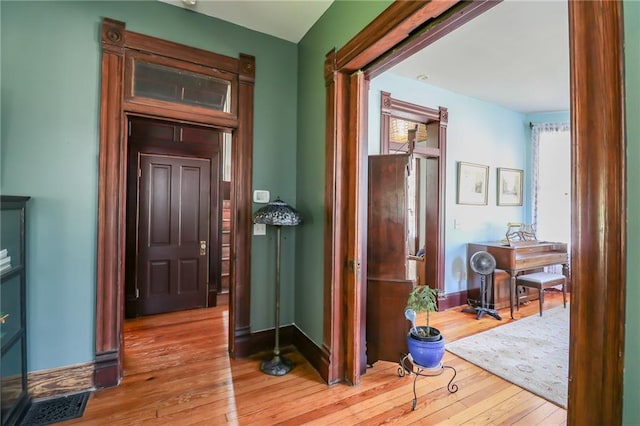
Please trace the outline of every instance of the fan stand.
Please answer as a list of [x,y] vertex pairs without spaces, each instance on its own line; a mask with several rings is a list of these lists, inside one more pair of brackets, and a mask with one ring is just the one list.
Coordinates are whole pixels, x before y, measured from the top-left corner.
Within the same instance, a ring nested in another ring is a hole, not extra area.
[[486,275],[481,275],[481,285],[480,289],[481,297],[481,306],[465,308],[462,312],[467,313],[476,313],[478,321],[485,314],[489,315],[493,317],[498,320],[503,320],[497,311],[498,310],[492,309],[487,307],[486,298]]

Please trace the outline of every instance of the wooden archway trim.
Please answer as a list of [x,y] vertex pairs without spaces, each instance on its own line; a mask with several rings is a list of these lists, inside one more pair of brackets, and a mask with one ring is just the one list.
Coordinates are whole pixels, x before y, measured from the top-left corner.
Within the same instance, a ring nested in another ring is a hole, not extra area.
[[[622,419],[622,402],[626,268],[626,211],[622,18],[622,3],[603,0],[589,2],[569,1],[570,35],[573,211],[572,226],[572,278],[576,284],[572,291],[570,369],[567,424],[620,424]],[[339,51],[330,52],[325,63],[326,93],[326,157],[325,312],[323,346],[329,364],[327,370],[329,382],[342,381],[358,383],[361,370],[358,337],[364,327],[360,320],[357,294],[361,294],[364,278],[357,268],[363,236],[357,234],[361,195],[358,191],[358,158],[351,157],[364,142],[365,130],[358,131],[358,122],[368,105],[352,100],[361,96],[363,85],[349,85],[352,72],[371,64],[381,70],[380,58],[389,63],[409,51],[407,37],[411,30],[427,25],[434,32],[447,33],[440,25],[460,26],[460,20],[452,21],[447,9],[464,12],[464,7],[477,2],[446,3],[438,14],[432,10],[439,2],[410,2],[396,1]],[[343,321],[353,336],[339,328]]]
[[[98,208],[95,349],[95,387],[102,388],[117,385],[122,376],[125,269],[127,140],[125,136],[126,114],[132,112],[156,118],[167,118],[199,125],[226,129],[233,131],[231,207],[231,219],[234,232],[231,239],[232,251],[235,255],[230,267],[229,348],[231,356],[247,356],[250,350],[250,290],[251,198],[253,130],[253,98],[255,75],[255,57],[241,54],[238,59],[127,31],[123,22],[105,18],[102,27],[102,48]],[[138,105],[130,112],[124,99],[125,53],[127,49],[148,52],[180,62],[212,67],[233,74],[238,82],[238,92],[232,102],[237,102],[236,114],[205,114],[194,109],[192,113],[187,109],[173,111],[152,106]]]
[[569,390],[567,423],[571,425],[596,424],[622,424],[622,401],[623,379],[626,270],[626,184],[623,37],[622,3],[603,0],[586,2],[569,1],[569,9],[572,152],[572,253],[571,257],[572,281],[569,369]]
[[[364,251],[366,243],[356,231],[361,226],[363,214],[366,210],[366,200],[357,188],[363,187],[358,171],[364,161],[360,156],[367,152],[362,148],[367,135],[363,119],[366,115],[366,107],[368,78],[352,78],[360,68],[367,77],[387,70],[394,57],[392,52],[398,52],[408,56],[413,51],[402,44],[414,31],[422,37],[415,42],[425,43],[421,39],[434,41],[496,4],[495,1],[464,2],[456,1],[428,2],[411,2],[395,1],[339,51],[329,52],[325,61],[326,101],[326,150],[325,201],[326,205],[325,228],[325,308],[323,346],[326,361],[327,381],[331,383],[343,380],[357,385],[366,367],[364,354],[357,348],[364,348],[364,324],[361,307],[354,304],[365,292],[366,277],[361,272],[366,258]],[[349,326],[340,329],[345,322]]]

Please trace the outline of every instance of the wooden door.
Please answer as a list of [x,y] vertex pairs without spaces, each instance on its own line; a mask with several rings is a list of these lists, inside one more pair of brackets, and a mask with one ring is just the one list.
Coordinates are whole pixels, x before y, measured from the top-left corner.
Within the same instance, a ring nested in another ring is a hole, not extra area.
[[206,159],[146,154],[139,154],[139,193],[137,281],[139,314],[146,315],[207,306],[207,289],[210,200],[210,161]]

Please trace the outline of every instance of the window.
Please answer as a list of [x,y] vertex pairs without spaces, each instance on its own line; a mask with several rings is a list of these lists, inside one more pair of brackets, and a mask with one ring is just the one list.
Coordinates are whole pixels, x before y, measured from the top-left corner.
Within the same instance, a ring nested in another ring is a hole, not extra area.
[[571,159],[570,132],[568,123],[546,123],[534,125],[532,130],[534,157],[534,195],[533,220],[537,234],[538,240],[555,241],[570,243],[571,239]]

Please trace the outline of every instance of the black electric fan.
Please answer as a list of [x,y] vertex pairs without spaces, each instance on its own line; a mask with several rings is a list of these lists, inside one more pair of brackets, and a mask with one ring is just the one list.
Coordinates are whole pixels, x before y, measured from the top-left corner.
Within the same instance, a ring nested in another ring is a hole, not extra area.
[[487,283],[486,285],[487,276],[494,272],[496,265],[496,261],[492,254],[485,251],[478,251],[472,255],[469,261],[471,269],[481,277],[480,292],[481,300],[479,306],[475,306],[464,309],[463,312],[472,313],[477,313],[477,319],[480,319],[485,313],[499,320],[502,319],[496,310],[487,307]]

